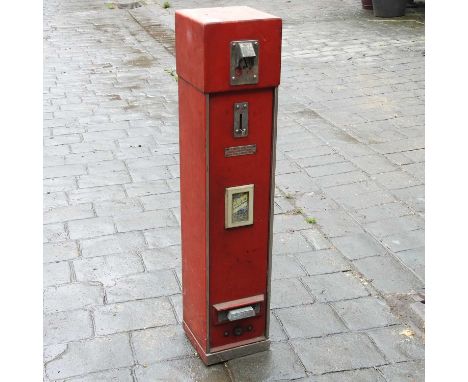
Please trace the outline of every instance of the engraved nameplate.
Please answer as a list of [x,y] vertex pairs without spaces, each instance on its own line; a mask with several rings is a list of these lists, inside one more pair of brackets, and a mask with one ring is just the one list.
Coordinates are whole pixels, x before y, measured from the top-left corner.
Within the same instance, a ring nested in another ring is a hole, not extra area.
[[229,157],[254,154],[256,153],[256,146],[257,145],[253,144],[251,145],[237,146],[229,147],[225,148],[225,157]]

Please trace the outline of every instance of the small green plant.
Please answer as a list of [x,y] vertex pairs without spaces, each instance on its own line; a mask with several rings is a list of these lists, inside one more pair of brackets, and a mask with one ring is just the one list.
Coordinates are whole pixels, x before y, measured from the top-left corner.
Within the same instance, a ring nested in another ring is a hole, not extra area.
[[115,4],[113,3],[105,3],[105,6],[109,9],[115,9]]
[[164,71],[174,78],[175,81],[178,82],[178,76],[175,70],[176,69],[164,69]]
[[316,224],[317,222],[316,218],[311,217],[307,217],[306,220],[307,223],[312,224]]
[[293,199],[294,197],[292,194],[288,193],[286,195],[285,193],[285,198],[288,199]]
[[169,1],[164,1],[163,5],[161,6],[165,9],[167,9],[171,7],[171,5]]

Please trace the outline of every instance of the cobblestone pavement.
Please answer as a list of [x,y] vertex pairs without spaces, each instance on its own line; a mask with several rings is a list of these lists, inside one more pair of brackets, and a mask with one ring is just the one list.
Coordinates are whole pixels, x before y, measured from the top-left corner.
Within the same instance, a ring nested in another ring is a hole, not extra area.
[[295,1],[257,0],[252,6],[284,17],[282,80],[280,91],[275,210],[272,305],[272,350],[205,369],[181,331],[177,86],[174,76],[173,8],[233,4],[227,1],[171,1],[172,7],[166,10],[156,1],[134,9],[92,0],[44,0],[44,381],[236,381],[299,380],[319,382],[344,381],[424,381],[424,27],[422,10],[416,10],[400,20],[380,20],[360,8],[359,0]]

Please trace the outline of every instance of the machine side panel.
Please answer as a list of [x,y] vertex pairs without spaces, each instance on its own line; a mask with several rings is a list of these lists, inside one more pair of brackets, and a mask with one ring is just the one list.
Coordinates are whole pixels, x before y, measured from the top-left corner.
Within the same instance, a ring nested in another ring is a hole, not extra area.
[[207,133],[206,96],[184,80],[180,78],[178,83],[179,95],[179,130],[180,152],[180,165],[181,225],[182,263],[183,303],[183,320],[205,352],[207,348],[207,239],[207,172],[208,160]]

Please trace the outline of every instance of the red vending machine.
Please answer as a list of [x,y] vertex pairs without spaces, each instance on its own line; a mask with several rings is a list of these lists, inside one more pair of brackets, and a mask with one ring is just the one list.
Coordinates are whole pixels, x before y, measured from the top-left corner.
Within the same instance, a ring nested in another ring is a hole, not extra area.
[[268,349],[268,340],[273,210],[277,98],[277,89],[280,79],[282,19],[245,6],[181,10],[176,12],[176,55],[178,75],[181,191],[183,316],[184,331],[204,362],[209,365],[237,357]]

